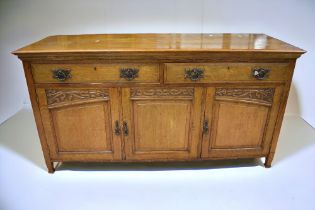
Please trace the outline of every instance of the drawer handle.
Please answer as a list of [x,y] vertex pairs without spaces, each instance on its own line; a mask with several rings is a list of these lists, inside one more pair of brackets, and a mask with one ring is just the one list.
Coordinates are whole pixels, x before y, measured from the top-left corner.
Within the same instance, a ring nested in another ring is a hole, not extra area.
[[115,135],[119,136],[121,132],[120,128],[119,123],[118,121],[115,121]]
[[126,121],[123,121],[123,131],[125,136],[128,136],[129,132],[128,127],[128,125]]
[[59,81],[64,81],[70,78],[71,78],[71,70],[63,69],[57,69],[52,71],[53,73],[53,78]]
[[138,75],[139,69],[135,68],[124,68],[120,69],[120,78],[123,78],[129,81],[130,81],[138,77]]
[[208,133],[209,129],[209,125],[208,120],[205,120],[203,126],[203,133],[206,134]]
[[204,69],[198,68],[193,68],[191,69],[185,69],[185,78],[188,78],[193,81],[197,81],[204,77]]
[[257,79],[259,80],[263,80],[263,79],[267,78],[268,74],[270,71],[270,70],[262,68],[254,68],[252,71],[252,76]]

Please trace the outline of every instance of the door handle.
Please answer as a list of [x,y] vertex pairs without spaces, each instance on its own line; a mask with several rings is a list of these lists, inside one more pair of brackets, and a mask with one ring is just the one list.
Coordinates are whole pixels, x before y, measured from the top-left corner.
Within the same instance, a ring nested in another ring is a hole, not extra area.
[[203,133],[206,134],[209,132],[209,123],[207,119],[205,121],[204,119],[203,128]]
[[128,127],[128,125],[126,121],[123,121],[123,131],[125,136],[128,136],[129,132]]
[[115,124],[115,131],[114,129],[115,135],[119,136],[121,134],[120,125],[119,127],[119,123],[116,119]]

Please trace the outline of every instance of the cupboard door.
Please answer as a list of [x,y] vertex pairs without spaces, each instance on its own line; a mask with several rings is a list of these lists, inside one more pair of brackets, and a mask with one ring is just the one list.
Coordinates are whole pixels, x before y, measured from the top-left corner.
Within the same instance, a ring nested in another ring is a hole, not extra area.
[[276,87],[235,87],[213,88],[207,88],[205,108],[205,116],[204,121],[208,124],[209,130],[203,134],[202,157],[241,157],[262,156],[268,153],[270,143],[279,107],[279,102],[282,92],[282,86]]
[[122,88],[123,125],[123,129],[126,157],[127,160],[146,160],[187,159],[196,159],[198,155],[198,146],[201,135],[200,131],[202,88],[163,88],[154,87],[150,88]]
[[51,156],[56,159],[61,159],[65,161],[70,160],[108,160],[121,159],[121,140],[120,135],[115,135],[114,131],[115,127],[115,121],[119,122],[119,101],[118,90],[114,89],[87,89],[71,88],[45,89],[39,88],[37,90],[42,118],[43,125],[45,130],[47,140],[50,150]]

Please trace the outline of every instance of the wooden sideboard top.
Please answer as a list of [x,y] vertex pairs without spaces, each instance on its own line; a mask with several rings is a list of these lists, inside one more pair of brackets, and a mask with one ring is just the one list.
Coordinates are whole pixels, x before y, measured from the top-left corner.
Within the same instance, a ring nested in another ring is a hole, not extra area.
[[181,51],[203,51],[220,52],[239,51],[280,52],[303,54],[305,51],[287,43],[264,34],[211,34],[178,34],[175,33],[171,34],[101,34],[79,35],[60,35],[50,36],[13,52],[13,54],[42,53],[92,52],[116,52],[123,51],[146,52],[157,52],[170,51],[174,52]]

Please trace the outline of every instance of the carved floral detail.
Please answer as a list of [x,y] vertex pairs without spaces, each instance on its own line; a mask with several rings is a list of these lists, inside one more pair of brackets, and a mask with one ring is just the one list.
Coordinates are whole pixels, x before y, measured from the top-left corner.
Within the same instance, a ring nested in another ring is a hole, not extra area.
[[83,100],[96,99],[104,99],[108,98],[108,92],[105,90],[82,89],[74,90],[68,90],[64,89],[60,90],[54,89],[49,89],[51,90],[46,90],[47,101],[48,105],[63,103],[68,102]]
[[194,96],[194,89],[192,88],[132,88],[131,91],[131,97],[139,97],[158,96],[179,96],[190,97]]
[[224,97],[232,97],[244,99],[256,100],[272,103],[274,94],[274,89],[272,88],[217,88],[216,91],[215,95],[217,96]]

